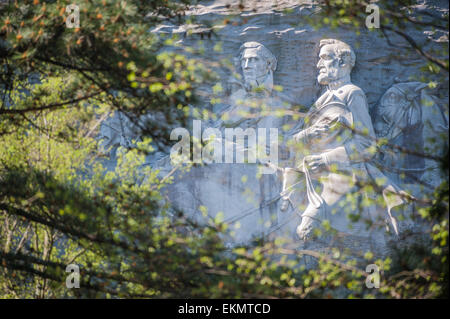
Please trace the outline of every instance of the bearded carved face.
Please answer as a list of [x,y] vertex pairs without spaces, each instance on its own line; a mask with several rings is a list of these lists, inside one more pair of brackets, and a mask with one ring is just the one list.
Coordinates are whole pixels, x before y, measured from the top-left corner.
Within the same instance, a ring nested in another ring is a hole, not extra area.
[[345,65],[345,61],[336,56],[335,48],[335,44],[330,44],[322,47],[319,54],[319,61],[317,67],[319,71],[318,80],[319,84],[323,85],[327,85],[331,82],[338,80],[342,78],[350,73],[348,66]]

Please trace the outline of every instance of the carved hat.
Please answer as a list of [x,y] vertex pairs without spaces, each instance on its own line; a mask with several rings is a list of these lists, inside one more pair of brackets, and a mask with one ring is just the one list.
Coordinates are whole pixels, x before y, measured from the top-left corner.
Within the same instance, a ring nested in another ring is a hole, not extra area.
[[240,51],[239,58],[241,61],[243,58],[245,53],[247,57],[249,54],[253,54],[253,56],[257,57],[261,57],[265,60],[267,61],[269,68],[272,72],[276,70],[277,66],[277,60],[275,56],[262,44],[258,42],[250,41],[252,42],[246,42],[242,44],[239,50]]

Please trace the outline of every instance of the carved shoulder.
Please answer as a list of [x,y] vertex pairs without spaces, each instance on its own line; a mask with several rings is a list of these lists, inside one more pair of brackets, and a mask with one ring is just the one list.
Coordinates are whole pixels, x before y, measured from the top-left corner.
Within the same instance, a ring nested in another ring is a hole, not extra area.
[[353,101],[363,99],[365,103],[366,102],[366,98],[365,94],[363,90],[357,86],[353,84],[348,84],[341,88],[338,92],[338,94],[342,95],[339,97],[346,103],[348,103]]

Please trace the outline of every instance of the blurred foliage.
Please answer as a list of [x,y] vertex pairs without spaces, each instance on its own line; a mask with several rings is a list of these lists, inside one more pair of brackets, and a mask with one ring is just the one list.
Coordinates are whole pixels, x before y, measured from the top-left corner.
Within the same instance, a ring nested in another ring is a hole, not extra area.
[[[81,28],[67,29],[65,7],[73,1],[18,0],[1,2],[0,9],[1,106],[0,114],[0,298],[125,297],[169,298],[173,297],[304,298],[310,297],[387,298],[432,298],[448,296],[448,177],[436,191],[433,200],[419,210],[421,217],[430,224],[431,230],[425,246],[399,247],[391,257],[378,259],[368,251],[361,262],[344,251],[332,250],[328,253],[290,248],[289,243],[258,241],[256,245],[228,248],[223,241],[228,225],[219,218],[201,224],[173,209],[160,192],[165,184],[175,182],[172,177],[161,178],[157,170],[145,164],[147,154],[168,144],[171,127],[186,126],[191,106],[197,102],[196,90],[202,83],[216,79],[207,61],[192,57],[199,49],[177,47],[177,37],[148,31],[162,22],[185,23],[189,1],[154,1],[122,0],[79,1]],[[428,72],[430,83],[448,83],[448,48],[443,46],[440,52],[426,51],[402,31],[411,28],[448,28],[448,10],[445,17],[428,16],[420,19],[414,15],[414,1],[380,2],[383,35],[394,32],[409,44],[404,50],[414,50],[424,58],[424,71]],[[96,137],[101,120],[117,109],[136,123],[142,114],[154,114],[142,129],[142,139],[131,149],[120,147],[117,151],[117,165],[113,171],[103,167]],[[364,1],[319,1],[319,11],[306,22],[317,27],[351,27],[358,34],[366,15]],[[376,263],[381,269],[381,289],[366,289],[364,263]],[[73,263],[80,266],[81,289],[66,289],[66,266]],[[348,198],[350,213],[359,205],[358,198]],[[442,172],[448,176],[448,149],[442,163]],[[305,269],[305,260],[313,260],[315,267]],[[238,7],[229,10],[245,11],[246,7],[241,1]],[[223,89],[217,83],[214,94]],[[367,185],[367,192],[377,186]],[[228,16],[223,23],[231,23]]]

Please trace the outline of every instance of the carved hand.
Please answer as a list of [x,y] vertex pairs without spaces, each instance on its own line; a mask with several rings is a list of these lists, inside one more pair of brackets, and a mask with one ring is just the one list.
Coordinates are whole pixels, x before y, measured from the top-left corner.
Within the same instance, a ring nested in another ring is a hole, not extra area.
[[328,124],[323,124],[315,126],[314,126],[310,128],[309,138],[318,138],[324,134],[324,133],[328,132],[330,128]]
[[299,132],[298,134],[294,135],[294,141],[299,142],[303,139],[308,138],[318,138],[328,131],[329,131],[329,125],[327,124],[320,124],[322,125],[313,126]]
[[314,172],[327,165],[327,161],[325,155],[321,154],[322,155],[310,155],[305,157],[305,162],[307,166],[310,170]]

